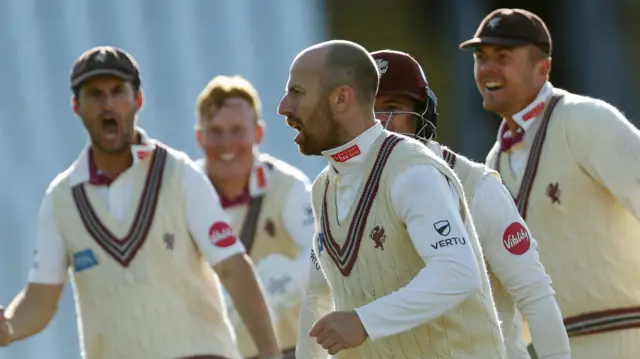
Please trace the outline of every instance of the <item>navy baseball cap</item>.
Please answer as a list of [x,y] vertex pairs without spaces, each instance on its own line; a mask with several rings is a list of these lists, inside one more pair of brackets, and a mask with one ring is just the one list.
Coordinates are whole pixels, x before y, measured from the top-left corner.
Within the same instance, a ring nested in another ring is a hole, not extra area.
[[458,46],[462,49],[484,45],[493,45],[510,48],[528,45],[534,45],[541,49],[546,54],[550,55],[552,50],[552,43],[551,36],[546,25],[542,19],[534,13],[521,9],[498,9],[486,16],[480,25],[473,38],[462,43]]
[[100,46],[88,50],[78,57],[73,65],[70,76],[70,82],[71,88],[75,88],[88,79],[96,76],[111,75],[132,83],[136,88],[140,86],[141,81],[139,68],[137,63],[133,57],[123,49],[109,46]]

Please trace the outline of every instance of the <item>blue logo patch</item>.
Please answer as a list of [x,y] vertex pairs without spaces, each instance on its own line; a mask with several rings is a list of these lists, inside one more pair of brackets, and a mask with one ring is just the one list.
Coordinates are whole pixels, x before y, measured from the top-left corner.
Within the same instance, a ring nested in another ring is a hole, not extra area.
[[81,272],[97,265],[98,263],[97,259],[95,255],[91,249],[86,249],[81,251],[77,252],[73,255],[73,264],[75,272]]
[[322,232],[319,232],[317,236],[318,250],[318,256],[323,250],[323,236]]

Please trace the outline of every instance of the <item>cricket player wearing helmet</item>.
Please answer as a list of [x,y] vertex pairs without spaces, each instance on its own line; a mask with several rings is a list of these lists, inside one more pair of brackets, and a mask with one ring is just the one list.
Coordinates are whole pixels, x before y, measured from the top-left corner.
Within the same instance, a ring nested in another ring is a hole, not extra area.
[[539,358],[569,358],[568,340],[563,326],[561,313],[555,300],[551,282],[539,260],[536,243],[524,221],[519,214],[509,193],[503,185],[497,172],[471,160],[432,140],[437,126],[437,98],[430,88],[423,70],[419,63],[409,54],[391,50],[383,50],[372,53],[380,72],[381,78],[375,106],[376,115],[386,128],[395,132],[414,135],[448,163],[459,176],[469,203],[469,207],[487,264],[492,286],[492,292],[500,320],[509,359],[524,359],[529,357],[522,339],[522,319],[519,311],[528,318]]

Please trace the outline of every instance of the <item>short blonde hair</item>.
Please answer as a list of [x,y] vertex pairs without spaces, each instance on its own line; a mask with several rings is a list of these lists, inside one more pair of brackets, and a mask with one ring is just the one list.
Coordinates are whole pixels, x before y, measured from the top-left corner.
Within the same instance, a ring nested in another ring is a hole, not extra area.
[[255,88],[249,81],[238,75],[230,76],[219,75],[213,78],[205,87],[197,98],[196,107],[196,122],[195,129],[199,130],[205,127],[207,121],[208,121],[211,109],[221,107],[227,99],[238,98],[248,101],[255,113],[255,123],[259,125],[261,116],[261,103],[258,92]]

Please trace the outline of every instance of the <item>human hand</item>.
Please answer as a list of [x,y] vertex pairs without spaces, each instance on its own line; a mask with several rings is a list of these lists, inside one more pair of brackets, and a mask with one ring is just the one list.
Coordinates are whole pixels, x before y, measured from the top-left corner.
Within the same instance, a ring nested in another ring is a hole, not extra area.
[[12,342],[14,335],[13,329],[11,325],[7,319],[4,315],[5,308],[2,306],[0,306],[0,346],[7,346]]
[[361,322],[359,317],[355,311],[349,312],[333,312],[328,314],[316,322],[309,331],[309,335],[316,338],[317,343],[327,350],[329,354],[334,355],[345,349],[349,349],[359,346],[367,339],[368,335]]

